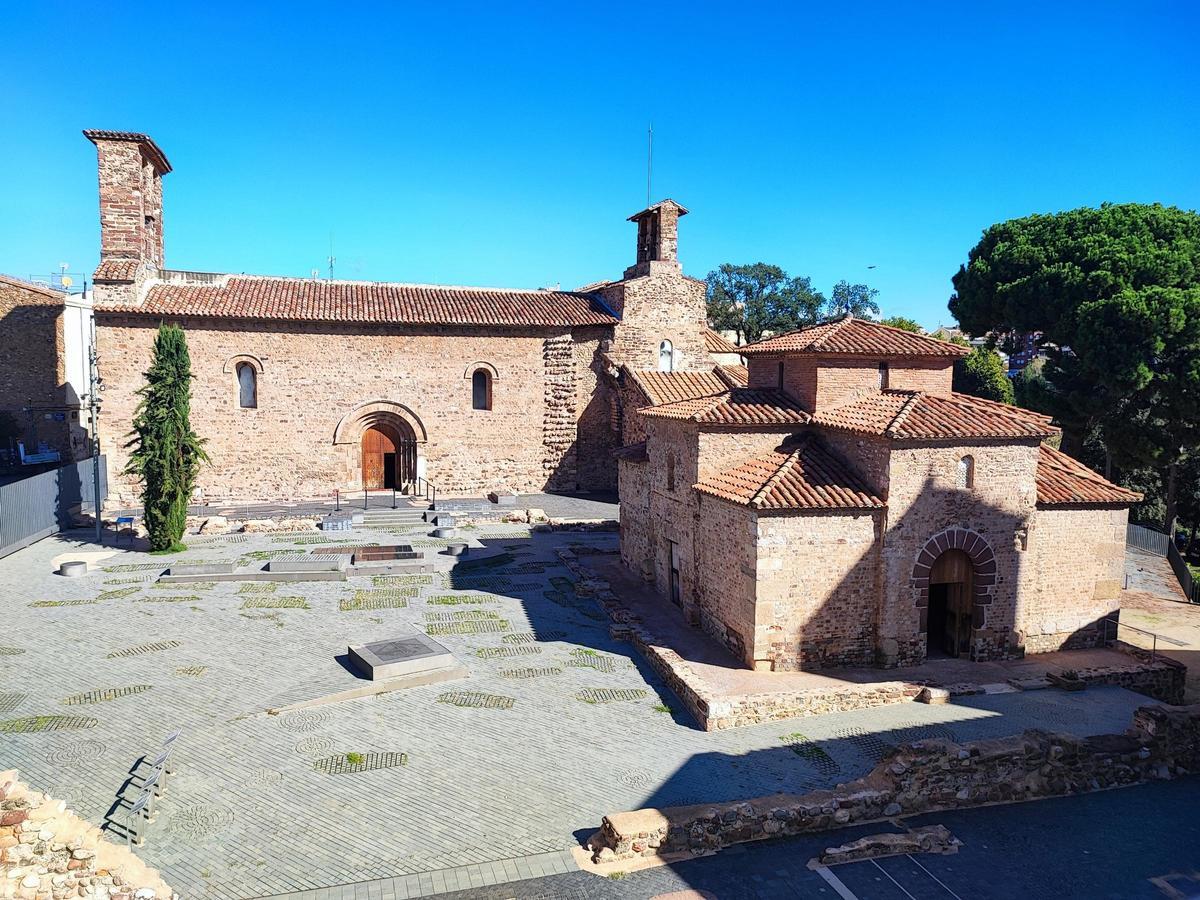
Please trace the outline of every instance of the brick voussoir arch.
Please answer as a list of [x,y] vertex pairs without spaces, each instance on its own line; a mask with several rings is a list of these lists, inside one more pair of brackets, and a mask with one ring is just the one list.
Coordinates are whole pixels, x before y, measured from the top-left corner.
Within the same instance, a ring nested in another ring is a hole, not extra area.
[[974,604],[986,606],[991,602],[992,590],[996,580],[997,567],[995,557],[989,543],[982,535],[966,529],[954,527],[946,529],[930,538],[919,553],[912,574],[912,585],[916,592],[916,607],[923,609],[928,606],[930,570],[940,555],[949,550],[960,550],[966,554],[973,564],[974,572],[973,582]]
[[380,399],[361,404],[343,416],[336,426],[333,440],[334,444],[356,443],[361,439],[363,431],[373,425],[399,421],[404,423],[410,428],[415,439],[419,444],[428,441],[426,429],[420,419],[411,409],[398,402]]

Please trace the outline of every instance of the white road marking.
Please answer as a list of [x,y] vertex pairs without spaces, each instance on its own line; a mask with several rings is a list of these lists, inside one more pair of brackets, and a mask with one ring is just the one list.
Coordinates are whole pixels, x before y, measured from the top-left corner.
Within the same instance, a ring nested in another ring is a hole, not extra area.
[[909,892],[889,873],[874,859],[871,859],[870,862],[904,893],[911,900],[916,900],[916,898]]
[[962,898],[953,891],[925,867],[910,855],[906,854],[907,858],[923,871],[956,900],[962,900]]
[[844,884],[827,866],[815,866],[813,870],[824,879],[843,900],[858,900],[857,896],[848,888]]

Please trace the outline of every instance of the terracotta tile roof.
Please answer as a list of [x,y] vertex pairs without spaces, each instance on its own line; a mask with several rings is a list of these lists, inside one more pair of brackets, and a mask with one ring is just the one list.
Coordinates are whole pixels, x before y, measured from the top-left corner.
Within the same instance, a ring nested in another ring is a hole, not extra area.
[[633,381],[650,403],[655,405],[717,394],[731,387],[713,370],[700,372],[663,372],[647,370],[627,370]]
[[888,356],[957,357],[966,355],[970,349],[931,337],[852,317],[847,316],[837,320],[816,325],[779,335],[742,347],[737,351],[744,354],[787,353],[840,354],[871,356]]
[[731,387],[746,387],[748,384],[748,379],[749,375],[747,366],[742,365],[718,365],[717,370],[718,374],[729,382]]
[[711,329],[705,329],[704,335],[705,347],[707,352],[712,353],[735,354],[740,353],[740,349],[720,334]]
[[82,132],[86,138],[95,144],[98,140],[117,141],[123,141],[141,144],[146,155],[155,166],[161,176],[171,172],[172,168],[165,155],[153,140],[146,134],[130,132],[90,129],[86,129]]
[[812,436],[804,436],[798,444],[786,445],[765,456],[747,461],[729,470],[709,477],[694,485],[697,491],[757,509],[779,510],[792,509],[880,509],[886,504],[862,483],[839,458]]
[[625,446],[613,451],[612,456],[617,459],[623,461],[640,463],[648,461],[647,442],[644,440],[637,443]]
[[963,394],[942,395],[919,392],[894,390],[866,396],[849,404],[814,414],[813,421],[826,427],[863,434],[879,435],[893,439],[1018,438],[1047,437],[1059,432],[1048,417],[1031,411]]
[[153,286],[143,304],[105,307],[106,311],[159,317],[166,315],[225,318],[290,320],[316,322],[365,322],[391,324],[510,326],[571,326],[615,324],[619,321],[597,296],[572,292],[458,287],[370,282],[348,282],[276,277],[230,275],[208,284],[167,283]]
[[102,260],[93,273],[93,282],[131,282],[135,280],[136,275],[139,264],[139,260],[133,259],[112,258]]
[[1043,443],[1039,448],[1039,457],[1036,473],[1038,503],[1042,505],[1085,505],[1089,504],[1122,505],[1139,502],[1143,495],[1115,485],[1070,456]]
[[640,412],[645,416],[690,421],[704,424],[745,426],[805,424],[810,421],[810,415],[780,391],[734,388],[717,394],[642,408]]
[[0,274],[0,286],[9,286],[34,295],[22,301],[22,305],[63,305],[65,294],[54,290],[44,285],[37,284],[12,276]]

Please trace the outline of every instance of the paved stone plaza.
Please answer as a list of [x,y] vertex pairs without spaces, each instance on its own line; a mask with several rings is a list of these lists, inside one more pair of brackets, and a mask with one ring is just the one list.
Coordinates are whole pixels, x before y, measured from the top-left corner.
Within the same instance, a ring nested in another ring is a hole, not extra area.
[[[183,729],[174,763],[177,772],[139,854],[185,896],[237,899],[543,855],[575,845],[611,811],[731,799],[833,785],[865,773],[889,744],[924,737],[975,738],[1010,734],[1032,726],[1085,733],[1122,732],[1144,697],[1114,688],[970,697],[942,707],[913,703],[712,733],[701,732],[678,711],[679,704],[625,644],[610,639],[607,620],[587,598],[577,596],[554,550],[573,544],[616,550],[614,534],[536,534],[514,526],[490,525],[473,536],[500,556],[469,556],[449,574],[284,585],[252,591],[236,584],[161,587],[151,578],[172,562],[254,561],[314,547],[320,535],[248,535],[191,539],[188,552],[165,558],[124,550],[99,561],[87,578],[70,580],[51,574],[53,557],[82,547],[64,538],[47,539],[0,562],[0,768],[18,767],[27,783],[65,799],[90,822],[125,822],[115,806],[134,764],[175,728]],[[450,649],[470,672],[470,678],[269,717],[265,709],[317,695],[348,678],[337,659],[351,645],[386,638],[414,624]],[[434,545],[423,534],[359,532],[350,541]]]

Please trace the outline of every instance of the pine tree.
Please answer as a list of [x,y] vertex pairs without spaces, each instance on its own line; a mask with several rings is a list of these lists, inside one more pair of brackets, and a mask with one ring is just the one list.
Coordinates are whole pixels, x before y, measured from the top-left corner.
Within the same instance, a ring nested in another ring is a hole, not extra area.
[[126,449],[132,451],[124,473],[139,479],[143,488],[144,519],[152,550],[182,550],[181,539],[185,529],[187,510],[201,463],[208,460],[202,441],[190,427],[191,371],[185,334],[179,326],[162,324],[155,339],[151,366],[145,374],[146,383],[138,392],[140,399]]

